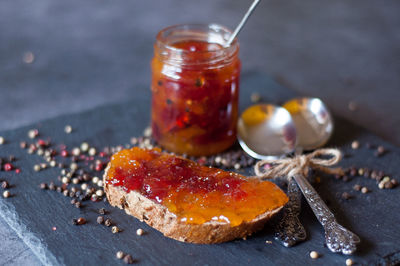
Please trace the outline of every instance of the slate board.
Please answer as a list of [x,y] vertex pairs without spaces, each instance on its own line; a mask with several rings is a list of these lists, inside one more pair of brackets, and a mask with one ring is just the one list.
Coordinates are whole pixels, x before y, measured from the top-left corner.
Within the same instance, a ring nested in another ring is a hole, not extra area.
[[[120,263],[115,257],[116,251],[121,250],[131,254],[137,259],[139,264],[148,265],[172,264],[177,265],[298,265],[310,264],[321,265],[343,265],[348,257],[361,264],[394,264],[400,262],[400,208],[398,202],[400,195],[400,189],[386,190],[379,190],[373,180],[362,177],[356,177],[347,182],[340,181],[333,178],[323,177],[321,183],[314,186],[335,214],[339,222],[359,235],[362,241],[356,254],[349,256],[331,253],[324,245],[324,234],[322,228],[304,201],[301,219],[305,225],[308,235],[307,241],[291,248],[285,248],[273,240],[273,233],[269,222],[264,230],[245,240],[239,240],[216,245],[200,245],[183,243],[163,237],[160,233],[106,203],[85,202],[83,208],[77,209],[70,205],[70,198],[53,191],[40,191],[38,185],[42,182],[48,182],[59,174],[59,169],[53,168],[38,172],[33,172],[33,165],[42,161],[42,157],[29,155],[19,148],[19,141],[27,139],[27,131],[32,128],[38,128],[42,136],[50,136],[53,142],[75,147],[85,140],[98,147],[128,143],[131,136],[141,135],[149,120],[150,92],[146,91],[128,102],[100,107],[83,113],[62,116],[15,130],[0,133],[8,140],[7,144],[0,146],[0,156],[5,157],[12,153],[19,159],[14,163],[22,170],[20,174],[0,172],[1,179],[8,180],[12,185],[11,191],[14,196],[7,199],[0,198],[0,215],[34,252],[43,264],[58,265],[106,265]],[[339,118],[336,118],[336,131],[329,145],[341,147],[349,156],[342,162],[342,166],[355,166],[381,169],[399,179],[400,163],[400,149]],[[258,72],[244,73],[241,89],[241,110],[250,105],[250,94],[257,91],[261,94],[264,101],[279,104],[296,95]],[[112,234],[109,227],[96,225],[97,210],[100,206],[110,210],[110,216],[124,231],[117,234]],[[363,144],[367,142],[384,146],[390,151],[379,159],[375,158],[372,151],[364,147],[355,152],[350,149],[350,142],[356,138]],[[371,188],[371,193],[363,194],[352,191],[352,186],[357,183]],[[72,226],[70,220],[81,216],[87,217],[88,224],[81,226]],[[317,251],[323,256],[317,260],[311,260],[308,254],[313,250]],[[344,191],[350,192],[356,197],[347,201],[340,198]],[[64,133],[65,124],[71,124],[75,130],[70,136]],[[136,228],[143,228],[148,234],[139,237],[135,234]],[[265,240],[271,240],[273,244],[266,244]],[[53,226],[57,227],[56,231],[51,230]],[[252,169],[245,170],[251,174]]]

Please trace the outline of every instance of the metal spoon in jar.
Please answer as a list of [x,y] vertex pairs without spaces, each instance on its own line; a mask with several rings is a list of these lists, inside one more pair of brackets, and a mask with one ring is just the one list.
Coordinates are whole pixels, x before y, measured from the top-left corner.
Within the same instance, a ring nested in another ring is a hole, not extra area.
[[229,37],[228,41],[226,42],[224,46],[227,47],[229,47],[238,34],[240,32],[247,20],[250,16],[257,6],[259,4],[260,0],[254,0],[254,1],[249,8],[240,22],[234,31]]
[[[296,129],[298,146],[306,150],[314,149],[326,143],[333,131],[333,121],[329,112],[321,100],[314,98],[298,98],[287,102],[283,105],[289,112]],[[298,185],[317,218],[324,228],[326,241],[328,248],[333,252],[341,252],[344,254],[352,254],[356,249],[356,244],[360,242],[359,237],[339,224],[337,222],[333,214],[322,200],[317,193],[304,176],[300,175],[295,175],[290,180],[294,179]],[[262,117],[265,119],[256,121],[259,123],[249,123],[248,119],[245,115],[247,110],[255,107],[253,106],[246,110],[239,119],[238,126],[239,142],[245,151],[255,158],[262,159],[268,158],[269,153],[267,152],[271,146],[276,147],[276,143],[272,144],[267,136],[273,133],[268,131],[272,128],[275,133],[279,136],[283,136],[287,132],[287,128],[293,125],[289,123],[280,122],[283,128],[279,129],[279,118],[274,116],[274,112],[267,112],[272,109],[266,107],[269,105],[261,105],[265,113]],[[280,153],[284,154],[288,152],[283,147]],[[281,145],[286,142],[281,141]],[[293,186],[289,183],[289,188]],[[274,150],[275,154],[278,151]]]

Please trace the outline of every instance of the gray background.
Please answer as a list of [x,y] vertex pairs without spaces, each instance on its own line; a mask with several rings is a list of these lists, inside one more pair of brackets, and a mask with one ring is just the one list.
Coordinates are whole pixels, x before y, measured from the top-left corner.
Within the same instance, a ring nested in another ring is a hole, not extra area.
[[[201,1],[185,0],[109,1],[105,0],[67,1],[41,0],[33,1],[0,1],[0,130],[14,128],[57,115],[85,110],[103,104],[131,98],[148,88],[150,77],[149,62],[152,56],[152,45],[156,32],[167,25],[191,22],[215,22],[231,27],[235,26],[251,1],[205,0]],[[398,145],[400,144],[400,30],[400,1],[348,0],[327,1],[263,0],[240,36],[242,66],[243,72],[258,71],[269,75],[284,85],[305,94],[322,98],[335,113],[345,117]],[[34,264],[38,261],[4,223],[0,220],[0,238],[5,240],[0,243],[0,264]],[[23,54],[29,51],[35,55],[34,63],[30,64],[23,63]],[[357,102],[357,111],[349,111],[348,106],[350,101]]]

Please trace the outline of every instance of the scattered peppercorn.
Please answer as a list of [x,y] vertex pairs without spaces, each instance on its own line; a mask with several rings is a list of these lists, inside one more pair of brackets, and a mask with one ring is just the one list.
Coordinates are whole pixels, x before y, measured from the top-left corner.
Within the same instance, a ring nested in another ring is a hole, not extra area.
[[6,189],[3,193],[3,197],[5,198],[9,198],[11,195],[11,193],[7,190]]
[[36,138],[39,134],[39,131],[36,129],[32,129],[28,131],[28,137],[32,139]]
[[106,213],[106,212],[105,208],[100,208],[98,212],[99,212],[99,214],[105,215]]
[[131,255],[127,254],[129,255],[125,255],[123,259],[124,263],[129,264],[133,264],[134,262],[134,261]]
[[27,147],[27,143],[25,141],[21,141],[20,144],[20,148],[22,149],[26,149]]
[[104,217],[102,216],[98,216],[97,219],[97,223],[99,224],[103,224],[104,222]]
[[45,183],[41,183],[40,185],[40,189],[44,190],[48,188],[47,184]]
[[384,147],[382,146],[378,146],[375,152],[374,153],[375,156],[378,157],[383,156],[386,151]]
[[1,186],[4,190],[5,189],[9,188],[9,185],[7,181],[2,181]]
[[99,197],[102,197],[104,194],[103,190],[100,189],[96,191],[96,195]]
[[349,192],[344,192],[343,194],[342,192],[342,197],[343,199],[348,200],[352,198],[351,194],[347,193]]
[[144,234],[144,230],[140,228],[136,230],[136,234],[139,236],[142,236]]
[[4,170],[7,171],[12,171],[13,169],[13,165],[10,163],[5,163],[3,167]]
[[64,129],[64,131],[66,134],[70,134],[72,131],[72,127],[70,125],[66,125]]
[[352,266],[353,264],[353,260],[349,258],[347,260],[346,258],[345,264],[346,262],[346,266]]
[[116,226],[114,226],[111,228],[112,232],[113,233],[115,233],[113,234],[120,232],[121,230]]
[[369,192],[369,189],[366,187],[362,187],[361,191],[364,195],[365,194]]
[[81,217],[77,219],[77,224],[80,225],[86,224],[86,219],[82,217]]
[[362,188],[361,185],[357,184],[353,186],[353,189],[357,191],[361,191]]
[[119,250],[115,256],[118,257],[116,258],[120,260],[121,259],[125,256],[125,253],[120,250],[120,252]]
[[37,172],[41,170],[41,168],[39,164],[35,164],[33,168],[33,170]]
[[111,226],[112,224],[112,220],[108,218],[107,218],[104,223],[107,227]]
[[82,207],[82,203],[78,201],[74,204],[76,208],[81,208]]
[[353,141],[351,144],[352,149],[354,149],[354,150],[359,148],[360,147],[360,143],[357,141]]
[[311,251],[310,253],[310,257],[313,259],[317,259],[319,256],[318,252],[314,251]]

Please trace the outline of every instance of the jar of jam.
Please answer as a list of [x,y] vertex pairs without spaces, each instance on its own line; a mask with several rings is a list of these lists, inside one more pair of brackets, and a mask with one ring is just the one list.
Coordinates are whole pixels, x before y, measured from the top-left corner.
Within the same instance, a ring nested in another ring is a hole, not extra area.
[[239,45],[235,39],[229,47],[224,47],[224,43],[228,40],[231,31],[224,27],[213,24],[211,25],[180,25],[169,27],[158,33],[154,47],[154,57],[152,61],[152,126],[153,138],[164,148],[173,152],[195,156],[215,154],[228,148],[236,141],[236,126],[238,115],[238,108],[240,65],[240,61],[238,57]]

